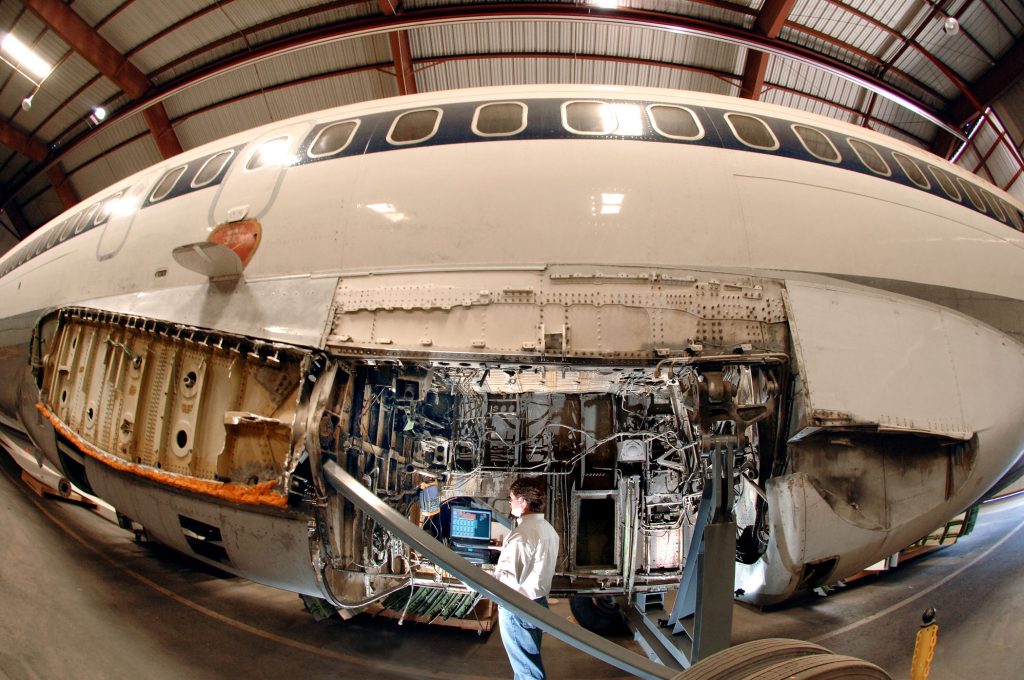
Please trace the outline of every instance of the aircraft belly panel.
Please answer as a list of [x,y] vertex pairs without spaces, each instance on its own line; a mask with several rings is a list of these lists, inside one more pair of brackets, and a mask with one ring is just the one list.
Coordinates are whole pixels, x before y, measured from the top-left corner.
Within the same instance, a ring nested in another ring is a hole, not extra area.
[[259,510],[218,503],[176,492],[117,471],[89,458],[86,464],[87,474],[97,494],[115,506],[120,513],[142,524],[150,537],[183,553],[227,571],[270,586],[322,597],[309,558],[308,517],[301,513]]

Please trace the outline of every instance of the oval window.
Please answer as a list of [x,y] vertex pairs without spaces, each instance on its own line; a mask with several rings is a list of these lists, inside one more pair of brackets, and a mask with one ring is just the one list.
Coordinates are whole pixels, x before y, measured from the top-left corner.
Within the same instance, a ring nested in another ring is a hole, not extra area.
[[749,115],[736,113],[726,113],[725,117],[728,124],[737,140],[749,147],[765,150],[775,150],[779,148],[779,142],[766,123],[758,118]]
[[472,125],[472,129],[475,134],[482,136],[510,136],[518,133],[525,129],[527,120],[527,108],[525,104],[514,102],[501,102],[482,105],[475,110]]
[[928,167],[930,172],[944,192],[951,198],[959,202],[962,197],[954,182],[946,172],[938,168],[929,165]]
[[307,155],[312,158],[318,158],[333,155],[339,153],[349,145],[355,132],[359,125],[359,121],[346,121],[327,125],[318,133],[307,151]]
[[654,129],[661,135],[672,139],[691,140],[696,140],[704,137],[704,131],[696,115],[689,109],[679,106],[661,104],[648,106],[648,112]]
[[983,194],[995,216],[1002,221],[1006,222],[1006,217],[1003,212],[1002,208],[995,196],[986,190],[982,190]]
[[216,179],[234,154],[234,150],[227,150],[214,155],[208,159],[202,166],[191,183],[191,188],[199,188],[207,185]]
[[98,203],[89,207],[79,220],[74,230],[74,235],[79,235],[89,228],[93,218],[94,218],[100,208],[100,204]]
[[615,112],[609,104],[597,101],[575,101],[566,103],[562,105],[563,124],[566,129],[577,134],[600,135],[613,133],[617,126]]
[[921,169],[913,159],[906,155],[898,152],[893,152],[893,157],[904,173],[913,183],[923,189],[930,189],[930,183]]
[[817,129],[802,125],[795,124],[791,127],[803,146],[810,154],[819,159],[829,162],[839,162],[842,157],[830,139],[821,131]]
[[891,170],[889,166],[876,149],[871,145],[867,143],[856,139],[848,138],[847,142],[852,149],[863,164],[874,173],[884,176],[891,176]]
[[290,164],[292,160],[288,155],[289,137],[283,136],[264,141],[253,153],[246,165],[246,170],[252,171],[271,166],[282,166]]
[[1020,212],[1007,202],[1003,201],[1002,205],[1006,214],[1008,215],[1014,227],[1020,230],[1024,227],[1021,220],[1022,216]]
[[970,201],[976,209],[982,212],[987,212],[981,197],[977,190],[972,183],[968,182],[963,179],[958,177],[957,179],[958,183],[965,191]]
[[425,141],[431,138],[437,131],[441,117],[441,111],[437,109],[425,109],[401,114],[395,119],[387,136],[387,141],[392,144],[410,144]]
[[114,194],[104,201],[102,209],[94,221],[95,226],[101,226],[107,222],[111,213],[112,207],[118,204],[125,192],[124,189]]
[[186,166],[179,166],[169,171],[161,178],[152,192],[149,201],[155,203],[163,199],[170,194],[177,182],[186,170]]

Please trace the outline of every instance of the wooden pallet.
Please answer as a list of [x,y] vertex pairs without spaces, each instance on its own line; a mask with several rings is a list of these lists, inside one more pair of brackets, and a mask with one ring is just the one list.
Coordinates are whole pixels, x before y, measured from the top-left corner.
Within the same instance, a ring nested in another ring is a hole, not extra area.
[[498,607],[494,602],[483,597],[476,605],[471,613],[462,619],[451,617],[447,619],[421,616],[403,615],[401,611],[385,609],[378,603],[371,604],[365,611],[367,614],[411,622],[469,630],[473,630],[480,634],[490,632],[496,624]]

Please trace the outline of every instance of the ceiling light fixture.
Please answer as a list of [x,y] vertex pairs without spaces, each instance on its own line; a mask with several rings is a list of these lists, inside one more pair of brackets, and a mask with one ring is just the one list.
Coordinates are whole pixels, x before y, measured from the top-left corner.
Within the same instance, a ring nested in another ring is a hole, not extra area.
[[12,35],[8,32],[0,42],[0,50],[14,61],[4,60],[38,86],[49,75],[54,67],[30,48]]

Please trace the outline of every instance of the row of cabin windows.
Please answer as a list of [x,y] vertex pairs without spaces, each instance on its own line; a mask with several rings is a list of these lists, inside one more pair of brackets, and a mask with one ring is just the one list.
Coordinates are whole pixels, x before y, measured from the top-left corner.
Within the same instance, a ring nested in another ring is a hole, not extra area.
[[[1012,223],[1018,230],[1024,228],[1021,214],[1003,200],[959,177],[955,177],[936,167],[924,164],[928,171],[945,194],[954,201],[962,202],[964,194],[974,208],[981,212],[990,212],[999,220]],[[741,114],[726,113],[725,117],[736,138],[745,145],[762,150],[775,150],[779,148],[779,143],[766,123],[752,116]],[[842,156],[831,140],[820,130],[794,123],[791,128],[807,152],[822,161],[840,163]],[[862,164],[874,173],[886,177],[892,176],[892,168],[872,144],[848,137],[846,141]],[[893,151],[892,157],[909,180],[922,189],[929,190],[932,185],[918,161],[905,154]]]
[[[638,135],[642,133],[641,108],[635,105],[582,100],[563,103],[561,109],[562,124],[568,131],[583,135]],[[472,133],[485,137],[513,136],[527,128],[528,106],[521,102],[497,102],[481,105],[475,109],[472,121]],[[989,210],[1001,220],[1010,221],[1020,230],[1023,226],[1018,212],[985,190],[977,190],[972,184],[927,164],[928,171],[949,198],[961,203],[964,193],[972,205],[982,213]],[[676,140],[696,141],[704,137],[704,130],[696,114],[686,107],[666,104],[653,104],[646,107],[651,126],[659,135]],[[394,119],[386,137],[389,144],[400,146],[425,142],[437,133],[443,113],[439,107],[404,112]],[[774,151],[780,149],[780,142],[764,120],[748,114],[727,112],[725,119],[735,138],[746,146],[763,151]],[[359,127],[359,119],[329,124],[320,130],[305,153],[313,160],[339,154],[347,148]],[[843,157],[830,138],[817,129],[799,123],[790,127],[808,153],[823,162],[840,163]],[[893,170],[875,147],[861,140],[847,137],[846,142],[863,165],[875,174],[890,178]],[[279,137],[261,144],[248,160],[245,169],[250,171],[278,163],[287,150],[289,137]],[[210,157],[198,171],[190,186],[196,190],[212,182],[232,158],[234,150],[227,150]],[[931,183],[917,161],[902,153],[892,152],[893,158],[910,181],[922,189],[930,190]],[[167,197],[186,169],[185,165],[168,172],[154,190],[150,200],[155,202]]]

